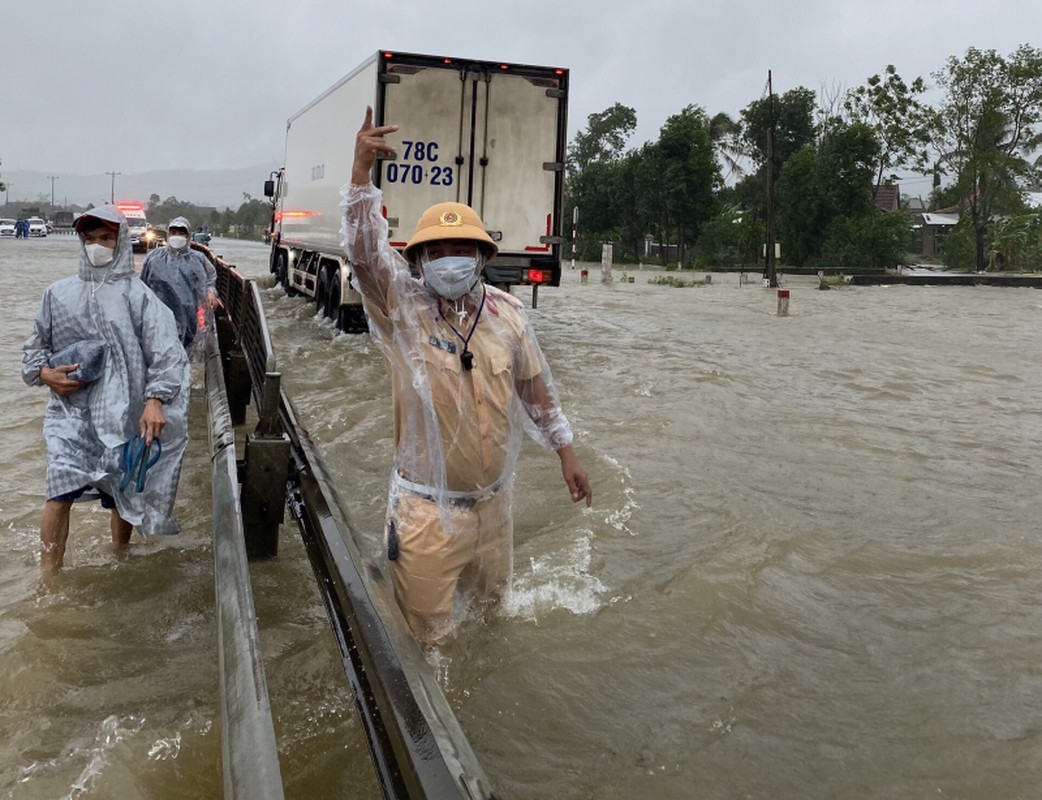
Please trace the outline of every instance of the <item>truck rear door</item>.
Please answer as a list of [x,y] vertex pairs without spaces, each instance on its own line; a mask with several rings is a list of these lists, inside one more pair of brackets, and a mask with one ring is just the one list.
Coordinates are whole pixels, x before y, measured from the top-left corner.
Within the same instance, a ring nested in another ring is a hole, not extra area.
[[397,159],[383,162],[378,178],[384,195],[395,246],[406,243],[420,214],[432,204],[444,201],[464,202],[476,209],[500,248],[500,258],[516,256],[528,261],[558,257],[566,116],[567,70],[412,56],[383,59],[379,124],[398,124],[401,130],[387,139],[397,148]]

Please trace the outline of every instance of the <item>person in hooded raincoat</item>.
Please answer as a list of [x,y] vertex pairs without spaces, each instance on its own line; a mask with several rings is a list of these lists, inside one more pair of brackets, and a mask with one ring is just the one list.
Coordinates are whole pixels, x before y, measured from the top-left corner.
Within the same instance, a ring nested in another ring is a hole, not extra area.
[[[47,448],[47,496],[41,524],[41,569],[52,572],[62,566],[73,501],[91,489],[98,490],[104,507],[112,508],[111,535],[117,546],[128,543],[134,527],[143,535],[177,533],[180,529],[172,513],[186,443],[190,369],[187,355],[179,340],[172,313],[136,276],[126,220],[114,205],[88,210],[74,225],[81,241],[77,274],[55,282],[45,291],[32,333],[23,346],[23,378],[28,384],[51,389],[42,427]],[[144,473],[143,485],[124,479],[130,442],[156,460]]]
[[[357,136],[351,183],[342,189],[342,245],[353,266],[353,283],[362,296],[371,332],[390,368],[393,392],[395,461],[390,484],[385,543],[396,600],[417,639],[431,645],[451,634],[457,591],[479,606],[497,602],[508,588],[512,572],[512,481],[523,430],[559,456],[563,478],[574,502],[593,500],[589,480],[572,447],[572,431],[558,401],[551,375],[520,302],[508,293],[484,284],[479,278],[485,261],[498,252],[475,210],[460,203],[440,203],[424,212],[402,256],[390,246],[381,193],[369,180],[378,152],[394,152],[383,138],[398,126],[373,127],[371,108]],[[409,262],[419,271],[415,278]]]
[[[166,245],[148,252],[142,267],[141,278],[173,312],[181,340],[186,348],[190,347],[200,327],[204,327],[212,322],[212,310],[220,305],[216,284],[216,269],[206,257],[191,248],[189,239],[190,225],[185,217],[177,217],[168,224]],[[200,326],[200,317],[204,324]]]

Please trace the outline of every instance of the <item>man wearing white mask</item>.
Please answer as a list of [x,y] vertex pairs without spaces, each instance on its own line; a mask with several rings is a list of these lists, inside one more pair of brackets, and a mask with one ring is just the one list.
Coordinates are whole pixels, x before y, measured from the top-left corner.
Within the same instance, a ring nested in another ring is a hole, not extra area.
[[[90,210],[78,218],[74,226],[81,239],[78,274],[55,282],[45,291],[32,334],[23,346],[23,378],[28,384],[51,389],[43,427],[47,450],[47,496],[41,524],[41,570],[48,574],[63,565],[72,502],[90,490],[97,491],[104,507],[112,509],[109,531],[118,548],[128,543],[135,526],[143,535],[179,532],[172,510],[187,438],[189,364],[169,309],[136,277],[126,220],[116,207],[111,205]],[[140,461],[149,450],[148,466]],[[124,480],[132,470],[136,481]]]
[[559,456],[562,475],[573,502],[592,502],[589,477],[572,448],[572,431],[559,403],[550,372],[519,300],[480,281],[483,265],[497,254],[497,247],[472,207],[452,202],[437,204],[423,213],[402,255],[390,246],[381,193],[369,180],[378,153],[394,151],[383,138],[398,126],[373,127],[371,108],[356,138],[351,184],[342,188],[342,245],[352,263],[355,288],[362,294],[371,332],[390,368],[393,395],[395,456],[390,486],[385,542],[396,601],[417,638],[425,644],[436,644],[452,632],[455,596],[459,591],[476,607],[496,603],[509,588],[512,569],[512,482],[523,430]]
[[173,312],[181,340],[187,349],[191,346],[199,327],[200,308],[205,319],[210,311],[220,305],[216,284],[216,270],[211,262],[200,253],[191,248],[189,237],[190,225],[185,217],[177,217],[169,222],[165,247],[150,251],[142,266],[141,278]]

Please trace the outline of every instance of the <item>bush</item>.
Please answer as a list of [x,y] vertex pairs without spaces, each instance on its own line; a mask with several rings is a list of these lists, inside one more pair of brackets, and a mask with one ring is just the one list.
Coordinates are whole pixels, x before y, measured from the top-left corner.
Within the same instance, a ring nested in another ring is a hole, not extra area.
[[759,263],[761,247],[765,237],[764,226],[751,215],[732,206],[725,209],[703,227],[698,243],[700,253],[695,262],[700,268],[753,266]]
[[862,217],[836,217],[828,224],[822,249],[822,263],[845,268],[894,268],[900,263],[907,249],[909,235],[909,219],[907,213],[897,211],[886,213],[873,209]]

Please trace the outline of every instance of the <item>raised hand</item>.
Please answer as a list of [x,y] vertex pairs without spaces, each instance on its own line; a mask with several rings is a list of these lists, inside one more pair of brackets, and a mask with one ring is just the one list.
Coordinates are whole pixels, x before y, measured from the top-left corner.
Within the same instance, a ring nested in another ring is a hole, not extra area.
[[395,149],[385,141],[384,135],[398,131],[399,126],[395,125],[381,126],[377,127],[372,124],[373,113],[371,107],[367,106],[364,120],[361,128],[356,136],[354,162],[352,170],[352,183],[359,185],[364,185],[370,181],[372,170],[379,154],[395,154]]

